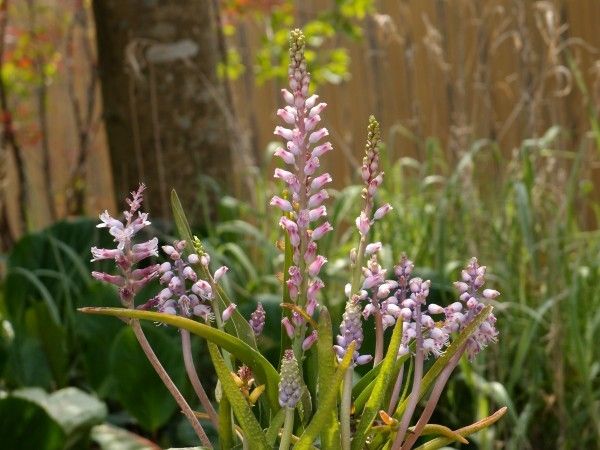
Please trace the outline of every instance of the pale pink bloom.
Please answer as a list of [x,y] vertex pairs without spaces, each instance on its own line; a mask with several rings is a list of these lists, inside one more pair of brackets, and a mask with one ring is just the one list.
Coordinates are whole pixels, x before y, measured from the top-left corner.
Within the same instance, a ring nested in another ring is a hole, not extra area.
[[325,173],[313,179],[310,186],[311,191],[315,192],[319,190],[326,184],[331,182],[332,180],[331,176],[329,173]]
[[328,232],[333,230],[333,227],[328,223],[330,222],[325,222],[313,230],[313,232],[310,238],[314,241],[318,240],[322,237]]
[[270,202],[270,206],[275,206],[279,208],[283,211],[292,211],[292,204],[287,200],[281,198],[281,197],[277,196],[273,196],[273,197]]
[[314,144],[316,143],[324,137],[328,136],[329,134],[328,130],[326,128],[322,128],[310,134],[309,139],[309,143]]
[[233,314],[237,307],[237,305],[233,303],[232,303],[223,311],[222,316],[223,323],[229,320]]
[[391,205],[388,203],[386,203],[375,211],[374,216],[374,220],[378,220],[382,218],[393,209]]
[[295,158],[293,153],[285,150],[281,147],[280,147],[275,150],[274,155],[281,158],[286,164],[294,164],[295,162]]
[[278,135],[287,140],[290,141],[293,139],[293,131],[290,129],[279,126],[276,126],[276,127],[273,134]]
[[318,338],[318,334],[316,330],[313,330],[311,334],[306,338],[304,340],[302,344],[302,348],[305,352],[306,351],[312,347],[312,345],[316,342]]
[[309,265],[308,270],[310,276],[314,277],[319,274],[319,273],[323,266],[327,261],[327,259],[321,255],[318,255],[313,262]]
[[216,270],[213,276],[214,280],[216,283],[228,272],[229,268],[226,266],[221,266],[220,268]]

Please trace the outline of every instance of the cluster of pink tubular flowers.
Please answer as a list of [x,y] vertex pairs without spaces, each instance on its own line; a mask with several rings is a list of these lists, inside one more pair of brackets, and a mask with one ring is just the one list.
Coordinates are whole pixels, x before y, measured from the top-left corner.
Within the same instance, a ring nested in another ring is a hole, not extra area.
[[[218,282],[228,271],[227,267],[223,266],[216,270],[211,280],[201,279],[195,267],[203,266],[208,272],[210,259],[207,253],[200,255],[193,253],[184,258],[183,254],[187,245],[186,241],[181,240],[162,247],[163,252],[171,260],[161,264],[159,268],[160,276],[159,283],[165,287],[156,296],[140,307],[144,309],[155,309],[160,312],[187,317],[196,316],[201,318],[206,322],[210,322],[215,319],[211,304],[214,297],[214,291],[213,284]],[[229,319],[237,306],[232,303],[222,312],[222,320],[225,321]]]
[[136,293],[159,274],[159,266],[155,264],[142,268],[134,268],[140,261],[153,256],[158,256],[158,239],[153,238],[145,242],[134,244],[133,240],[137,233],[150,224],[147,213],[140,212],[145,186],[141,183],[137,191],[131,192],[131,196],[126,200],[129,206],[129,210],[123,212],[125,221],[121,221],[113,217],[106,211],[99,215],[101,222],[97,228],[108,228],[109,233],[117,244],[116,248],[110,249],[92,247],[91,252],[93,257],[92,262],[109,259],[114,260],[120,271],[120,275],[113,275],[103,272],[93,271],[92,276],[97,279],[118,286],[121,299],[125,306],[131,307]]
[[[332,230],[332,226],[324,219],[328,214],[323,202],[329,197],[324,187],[333,180],[328,173],[319,174],[320,158],[332,149],[330,142],[320,143],[328,134],[327,128],[317,128],[321,119],[320,114],[327,105],[323,103],[317,103],[318,95],[308,96],[310,75],[307,71],[304,53],[304,36],[298,29],[290,33],[289,90],[282,90],[283,97],[288,106],[278,110],[278,115],[283,119],[287,127],[277,126],[274,133],[286,140],[286,146],[277,149],[275,155],[283,160],[289,170],[279,168],[275,169],[274,177],[284,182],[286,186],[287,195],[272,197],[270,204],[282,210],[283,214],[280,220],[280,224],[287,234],[293,250],[293,264],[289,269],[289,275],[287,284],[291,300],[299,306],[304,308],[308,315],[312,315],[318,305],[317,298],[319,291],[325,286],[318,276],[327,260],[324,256],[318,254],[318,241],[327,233]],[[282,321],[288,334],[293,337],[297,328],[304,325],[304,320],[300,314],[293,313],[291,322],[287,317]],[[314,332],[306,338],[303,347],[307,348],[317,339]]]

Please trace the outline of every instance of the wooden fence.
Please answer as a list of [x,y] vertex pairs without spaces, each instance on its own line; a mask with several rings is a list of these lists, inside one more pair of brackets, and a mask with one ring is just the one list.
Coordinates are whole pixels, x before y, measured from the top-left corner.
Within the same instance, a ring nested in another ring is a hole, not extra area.
[[[341,183],[350,181],[363,151],[365,128],[369,114],[374,113],[382,122],[385,140],[394,137],[393,154],[422,158],[426,137],[436,137],[449,156],[459,156],[477,139],[490,139],[499,142],[501,150],[507,155],[525,139],[540,136],[552,125],[559,125],[566,130],[561,143],[566,150],[588,144],[586,134],[590,127],[588,108],[598,104],[600,83],[600,32],[600,0],[529,1],[525,0],[382,0],[377,3],[377,13],[365,19],[365,36],[360,42],[347,42],[351,54],[350,79],[338,85],[323,86],[319,94],[330,106],[323,115],[340,157],[327,158],[326,166]],[[261,155],[269,142],[273,140],[272,130],[277,122],[275,112],[281,104],[278,84],[272,81],[258,87],[249,68],[243,77],[232,83],[235,110],[240,129],[249,133],[253,155]],[[69,86],[60,76],[50,87],[49,102],[53,189],[58,201],[59,215],[63,205],[62,193],[64,178],[73,161],[77,137],[73,118],[68,106]],[[89,212],[114,205],[104,131],[99,120],[87,172],[88,192],[87,206]],[[32,226],[37,229],[49,222],[40,176],[39,143],[24,148],[31,191]],[[245,33],[233,39],[245,60],[252,61],[263,29],[249,19],[239,26]],[[323,2],[313,0],[297,2],[300,17],[311,17]],[[14,171],[9,169],[8,188],[11,211],[15,211]],[[86,67],[75,50],[75,73],[85,78]],[[579,73],[589,92],[583,96],[577,84]],[[78,95],[85,95],[84,86],[77,86]]]

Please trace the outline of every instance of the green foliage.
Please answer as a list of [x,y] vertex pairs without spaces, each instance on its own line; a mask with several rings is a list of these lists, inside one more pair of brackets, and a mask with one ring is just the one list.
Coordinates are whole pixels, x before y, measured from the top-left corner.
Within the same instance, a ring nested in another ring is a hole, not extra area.
[[149,311],[120,308],[81,308],[81,311],[90,314],[106,315],[124,318],[132,318],[162,323],[187,330],[217,345],[233,355],[251,368],[260,383],[266,384],[266,392],[272,408],[275,412],[279,409],[278,402],[277,386],[279,382],[279,375],[270,363],[257,351],[241,340],[232,335],[215,328],[184,317]]
[[[347,49],[338,43],[338,37],[343,36],[353,39],[360,39],[362,35],[362,22],[368,13],[374,12],[374,0],[336,0],[334,5],[329,9],[324,9],[302,25],[306,38],[307,49],[305,55],[311,68],[313,88],[326,83],[338,84],[349,78],[350,57]],[[261,46],[256,52],[254,70],[257,82],[260,84],[272,79],[283,80],[287,78],[288,57],[288,32],[294,25],[295,6],[293,1],[285,0],[268,11],[257,10],[253,17],[259,25],[264,24],[267,30],[263,35]],[[235,44],[232,40],[226,62],[219,66],[219,73],[236,80],[245,70]],[[232,22],[225,28],[225,36],[234,35],[236,17],[232,14]]]
[[[165,425],[177,409],[177,405],[146,358],[138,343],[132,330],[128,327],[122,327],[121,331],[116,336],[110,356],[110,366],[111,374],[118,382],[114,385],[116,397],[127,411],[133,416],[143,428],[155,432]],[[178,336],[172,337],[166,335],[153,326],[144,327],[144,331],[161,362],[165,366],[176,385],[181,386],[185,381],[185,370],[183,366],[181,348],[178,341]]]
[[3,445],[7,448],[26,448],[66,450],[80,448],[88,443],[90,431],[94,425],[101,423],[106,417],[106,406],[97,399],[75,388],[70,387],[55,392],[49,395],[41,389],[37,388],[20,389],[0,399],[0,433]]

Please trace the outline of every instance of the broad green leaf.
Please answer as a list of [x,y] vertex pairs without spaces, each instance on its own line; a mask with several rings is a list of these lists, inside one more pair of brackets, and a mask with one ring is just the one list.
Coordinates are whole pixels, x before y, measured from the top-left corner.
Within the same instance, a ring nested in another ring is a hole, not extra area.
[[[319,398],[326,393],[330,389],[330,382],[333,378],[335,373],[335,355],[333,349],[333,342],[331,318],[327,308],[322,306],[319,314],[318,329],[319,338],[317,342],[318,362],[318,380]],[[321,447],[323,450],[338,449],[340,446],[340,439],[339,424],[337,418],[338,405],[334,405],[330,410],[329,416],[325,418],[325,423],[321,435]],[[317,408],[321,405],[319,401]]]
[[122,308],[80,308],[79,310],[85,313],[145,320],[162,323],[187,330],[217,345],[232,354],[251,368],[259,384],[266,384],[266,393],[273,412],[279,411],[278,392],[279,374],[263,355],[236,337],[210,326],[183,317],[155,312]]
[[[463,345],[472,334],[491,313],[493,309],[492,305],[488,305],[478,314],[468,326],[461,331],[444,353],[436,361],[422,379],[419,397],[421,399],[450,360]],[[405,409],[408,403],[410,396],[401,402],[394,413],[394,417],[398,420]]]
[[389,384],[394,381],[392,375],[395,365],[402,336],[403,322],[398,320],[395,325],[391,339],[379,373],[377,377],[369,398],[362,413],[360,421],[353,436],[351,449],[356,450],[361,450],[367,437],[367,433],[371,426],[382,404]]
[[[145,430],[155,432],[161,427],[166,424],[177,410],[177,404],[161,381],[140,347],[134,334],[130,327],[123,327],[113,342],[110,357],[110,371],[118,382],[114,384],[116,396],[128,412],[134,416]],[[181,347],[169,336],[154,326],[144,327],[144,331],[159,359],[168,372],[176,385],[181,387],[185,383],[186,378],[182,360]],[[143,389],[143,396],[139,390]]]
[[[503,407],[491,415],[483,419],[468,426],[456,430],[453,432],[463,437],[468,436],[480,430],[490,426],[496,422],[507,412],[507,408]],[[446,446],[457,440],[458,439],[447,437],[438,437],[414,449],[417,450],[436,450]]]
[[108,424],[104,424],[93,427],[91,434],[91,439],[98,444],[100,450],[161,450],[159,446],[144,438],[127,430]]
[[10,395],[0,400],[0,440],[4,449],[33,449],[56,450],[64,450],[66,443],[66,434],[59,424],[55,421],[45,409],[35,401]]
[[328,386],[328,391],[320,397],[323,397],[312,419],[300,437],[294,448],[296,450],[307,450],[312,448],[312,444],[317,438],[323,427],[328,423],[328,419],[331,411],[336,405],[339,388],[346,372],[351,364],[355,346],[354,341],[347,349],[344,357],[338,367]]
[[211,342],[207,343],[216,372],[219,379],[224,393],[228,399],[239,424],[244,432],[244,436],[250,448],[259,450],[263,449],[266,450],[269,448],[264,434],[247,401],[236,384],[217,346]]

